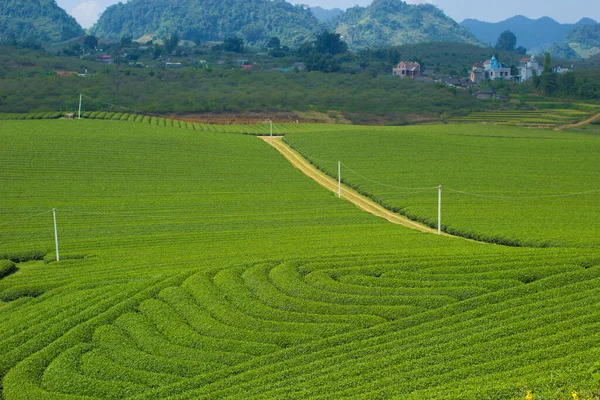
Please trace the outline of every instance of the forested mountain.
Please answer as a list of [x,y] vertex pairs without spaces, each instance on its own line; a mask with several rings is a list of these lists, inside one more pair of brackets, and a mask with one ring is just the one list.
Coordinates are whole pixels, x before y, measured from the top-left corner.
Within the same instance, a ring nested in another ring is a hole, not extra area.
[[410,5],[400,0],[374,0],[371,5],[364,7],[355,6],[349,9],[341,16],[336,31],[343,35],[349,43],[355,47],[378,47],[425,42],[452,42],[480,44],[476,37],[463,27],[447,16],[438,8],[430,4]]
[[596,54],[600,53],[600,23],[593,25],[586,25],[577,27],[570,32],[565,40],[565,44],[567,45],[577,53],[580,58],[587,58]]
[[502,32],[509,30],[515,34],[517,38],[517,46],[522,46],[531,51],[537,48],[543,48],[555,43],[562,43],[566,38],[570,31],[579,26],[588,25],[595,25],[596,21],[588,18],[584,18],[575,24],[562,24],[549,17],[545,17],[538,19],[530,19],[523,16],[519,15],[503,21],[495,23],[484,22],[474,19],[466,19],[460,24],[469,29],[478,39],[487,44],[493,46]]
[[310,9],[317,19],[323,22],[328,22],[344,13],[344,11],[338,8],[330,9],[324,9],[318,6],[316,7],[311,7]]
[[161,37],[177,33],[180,38],[195,41],[219,41],[229,37],[240,37],[250,44],[266,43],[270,37],[278,37],[283,45],[295,45],[310,39],[320,28],[320,23],[310,10],[302,6],[295,6],[283,0],[131,0],[125,4],[121,3],[108,7],[97,22],[91,29],[91,33],[97,36],[118,39],[125,35],[129,35],[136,39],[149,34]]
[[84,35],[84,31],[74,18],[69,15],[52,0],[0,0],[0,42],[14,41],[19,42],[61,42],[75,37]]

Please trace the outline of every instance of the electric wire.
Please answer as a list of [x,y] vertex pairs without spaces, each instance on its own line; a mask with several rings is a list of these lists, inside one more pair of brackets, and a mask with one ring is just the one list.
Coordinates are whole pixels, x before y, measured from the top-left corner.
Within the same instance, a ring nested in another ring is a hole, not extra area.
[[555,198],[568,197],[588,194],[600,192],[600,189],[596,189],[587,191],[580,192],[566,193],[547,195],[529,196],[509,196],[493,195],[489,195],[477,193],[473,193],[450,188],[443,187],[443,189],[460,194],[469,195],[469,196],[486,198],[499,199],[532,199]]

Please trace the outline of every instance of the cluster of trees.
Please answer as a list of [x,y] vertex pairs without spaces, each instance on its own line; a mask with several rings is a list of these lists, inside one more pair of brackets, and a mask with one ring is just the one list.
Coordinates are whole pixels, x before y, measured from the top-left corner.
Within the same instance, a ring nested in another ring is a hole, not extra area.
[[532,80],[533,86],[547,96],[564,97],[573,97],[591,100],[600,100],[600,70],[596,69],[592,70],[584,70],[560,74],[552,71],[551,56],[547,51],[544,58],[544,67],[541,75],[534,74]]
[[517,38],[515,34],[509,30],[507,30],[500,34],[496,43],[495,48],[496,50],[503,51],[520,54],[526,54],[527,49],[522,46],[516,47],[517,42]]

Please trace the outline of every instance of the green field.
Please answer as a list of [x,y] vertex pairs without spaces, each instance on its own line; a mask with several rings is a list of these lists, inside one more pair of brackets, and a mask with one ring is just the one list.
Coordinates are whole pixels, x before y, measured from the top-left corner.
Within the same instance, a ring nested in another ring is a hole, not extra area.
[[[414,231],[369,215],[312,182],[266,143],[246,133],[262,134],[264,127],[197,129],[160,120],[134,123],[119,120],[0,121],[0,260],[0,280],[0,372],[3,399],[112,399],[284,398],[305,399],[375,398],[434,399],[524,398],[529,390],[538,399],[571,399],[574,390],[583,398],[597,394],[600,350],[600,250],[598,240],[598,208],[593,196],[568,196],[549,209],[563,212],[558,228],[538,230],[523,227],[536,222],[532,212],[513,218],[515,201],[504,208],[473,200],[453,205],[452,195],[444,193],[448,227],[550,247],[512,247],[479,243]],[[371,181],[344,178],[382,201],[388,195],[373,180],[396,186],[419,184],[512,194],[524,183],[543,193],[597,189],[598,136],[484,127],[466,134],[454,126],[406,128],[319,127],[292,124],[280,127],[288,140],[328,168],[327,160],[340,160]],[[413,201],[396,205],[424,220],[434,217],[437,192],[427,189]],[[55,262],[52,209],[57,209],[61,262]],[[485,231],[479,217],[495,216],[498,227]],[[546,168],[536,167],[545,156],[554,162]],[[451,215],[465,207],[472,216]],[[495,172],[494,178],[480,173],[485,167]]]
[[600,247],[600,209],[597,204],[600,193],[600,170],[596,167],[600,156],[600,136],[548,130],[493,126],[445,125],[397,128],[351,128],[320,134],[298,133],[286,135],[286,140],[330,175],[337,176],[337,160],[342,162],[342,179],[387,207],[433,226],[437,226],[437,186],[442,185],[442,226],[445,231],[489,242],[531,246]]
[[[474,112],[466,116],[454,117],[450,119],[451,122],[460,123],[488,123],[508,125],[531,126],[553,126],[571,124],[582,120],[591,115],[589,110],[585,111],[570,109],[542,109],[538,110],[512,110],[506,111],[502,110]],[[595,109],[599,113],[600,109]]]

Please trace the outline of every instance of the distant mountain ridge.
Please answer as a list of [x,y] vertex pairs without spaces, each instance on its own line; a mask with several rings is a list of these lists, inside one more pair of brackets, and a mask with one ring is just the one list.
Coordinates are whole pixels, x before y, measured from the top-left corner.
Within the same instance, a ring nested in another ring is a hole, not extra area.
[[461,22],[461,25],[469,29],[478,39],[487,44],[494,46],[500,34],[508,29],[515,34],[517,38],[517,46],[522,46],[531,51],[535,49],[547,47],[554,43],[560,43],[564,42],[570,32],[575,28],[580,26],[597,24],[597,22],[589,18],[584,18],[574,24],[562,24],[549,17],[544,17],[537,19],[531,19],[521,15],[517,15],[503,21],[495,23],[485,22],[474,19],[467,19]]
[[344,10],[338,8],[330,9],[325,9],[319,6],[309,8],[311,11],[319,21],[324,22],[328,22],[343,14]]
[[0,0],[0,42],[10,41],[14,40],[18,42],[59,42],[84,35],[84,30],[73,17],[69,15],[52,0]]
[[121,3],[108,7],[90,31],[94,35],[118,40],[125,35],[130,35],[135,39],[148,35],[161,37],[177,32],[183,39],[207,41],[218,41],[228,37],[239,36],[252,45],[262,45],[271,37],[278,37],[283,45],[293,46],[311,39],[326,27],[341,34],[352,47],[380,47],[425,42],[455,42],[481,45],[477,38],[433,5],[410,5],[400,0],[375,0],[367,7],[353,7],[344,12],[340,10],[327,10],[317,7],[310,9],[300,5],[293,5],[283,0],[131,0],[125,4]]

